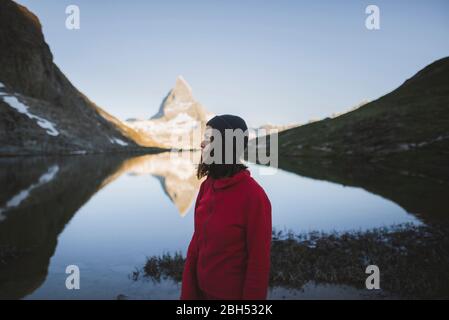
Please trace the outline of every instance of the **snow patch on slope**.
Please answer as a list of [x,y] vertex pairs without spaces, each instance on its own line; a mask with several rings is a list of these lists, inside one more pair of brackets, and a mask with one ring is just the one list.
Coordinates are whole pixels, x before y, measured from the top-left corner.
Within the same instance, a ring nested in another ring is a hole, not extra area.
[[116,138],[110,138],[110,142],[113,143],[117,144],[121,146],[126,146],[129,144],[120,139]]
[[24,114],[29,118],[36,121],[36,122],[41,128],[45,129],[48,135],[55,136],[59,136],[59,131],[56,129],[54,124],[46,119],[39,116],[33,114],[29,111],[29,107],[24,104],[17,99],[17,97],[9,95],[1,94],[1,96],[4,102],[17,111],[22,114]]

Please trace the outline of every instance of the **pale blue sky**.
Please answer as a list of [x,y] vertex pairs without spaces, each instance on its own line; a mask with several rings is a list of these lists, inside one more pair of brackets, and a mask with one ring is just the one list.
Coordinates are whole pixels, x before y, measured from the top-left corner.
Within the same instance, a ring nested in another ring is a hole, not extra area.
[[[435,60],[449,55],[449,0],[417,1],[410,0],[380,1],[253,1],[211,0],[207,1],[79,0],[18,0],[40,17],[46,39],[54,55],[55,61],[74,85],[100,106],[121,119],[133,117],[147,118],[156,113],[162,99],[174,84],[177,75],[183,75],[193,89],[194,96],[211,112],[237,114],[245,118],[250,125],[259,125],[268,122],[278,124],[308,121],[346,110],[364,100],[372,100],[394,89],[422,68]],[[71,4],[77,4],[81,11],[81,30],[72,31],[65,28],[65,7]],[[381,30],[373,31],[365,29],[365,7],[374,3],[380,7]]]

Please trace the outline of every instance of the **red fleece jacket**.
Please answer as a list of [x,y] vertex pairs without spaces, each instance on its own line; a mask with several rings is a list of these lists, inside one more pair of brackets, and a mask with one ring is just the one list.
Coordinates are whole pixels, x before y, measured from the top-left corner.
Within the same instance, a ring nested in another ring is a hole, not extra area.
[[248,169],[239,172],[231,177],[219,179],[207,178],[201,185],[195,206],[194,231],[188,250],[182,281],[181,299],[201,299],[201,291],[205,292],[210,295],[224,299],[266,299],[267,295],[270,266],[270,255],[272,231],[271,210],[271,204],[266,194],[260,185],[251,176]]

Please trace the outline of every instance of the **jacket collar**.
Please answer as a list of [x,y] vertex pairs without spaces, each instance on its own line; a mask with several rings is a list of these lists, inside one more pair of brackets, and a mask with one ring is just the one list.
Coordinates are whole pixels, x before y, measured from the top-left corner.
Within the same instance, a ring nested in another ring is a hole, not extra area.
[[239,182],[246,177],[252,176],[249,170],[247,169],[243,169],[245,170],[242,170],[230,177],[222,178],[218,179],[210,178],[211,180],[212,185],[214,189],[224,189],[229,187]]

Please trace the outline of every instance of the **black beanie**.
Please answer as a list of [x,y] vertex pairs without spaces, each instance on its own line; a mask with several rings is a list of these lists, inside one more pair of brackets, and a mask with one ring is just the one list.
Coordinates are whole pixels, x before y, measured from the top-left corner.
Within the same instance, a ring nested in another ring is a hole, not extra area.
[[[231,129],[233,130],[240,129],[246,134],[244,138],[244,149],[246,149],[248,144],[248,133],[245,133],[248,129],[246,122],[240,117],[233,115],[226,114],[224,115],[218,115],[209,120],[206,124],[206,126],[209,126],[217,130],[222,134],[223,148],[223,154],[224,156],[225,130],[227,129]],[[236,147],[233,143],[234,155],[234,162],[235,158]]]

